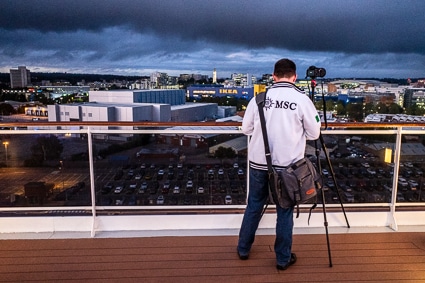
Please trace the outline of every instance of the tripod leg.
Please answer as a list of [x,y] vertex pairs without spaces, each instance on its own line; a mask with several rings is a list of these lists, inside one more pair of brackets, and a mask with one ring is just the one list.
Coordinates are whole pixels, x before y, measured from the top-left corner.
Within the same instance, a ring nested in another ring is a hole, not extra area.
[[[321,132],[319,137],[327,162],[328,166],[330,170],[331,174],[337,193],[338,198],[341,205],[342,210],[347,224],[347,227],[350,228],[350,227],[341,198],[339,191],[339,187],[336,181],[335,174],[326,149],[326,146],[323,139],[322,133]],[[314,103],[315,87],[316,85],[315,78],[312,78],[311,83],[311,99]],[[320,163],[320,159],[319,158],[320,152],[317,145],[317,141],[316,139],[315,144],[318,168],[320,173],[321,173]],[[327,127],[326,116],[326,103],[323,95],[322,94],[322,98],[324,109],[325,128]],[[323,200],[323,204],[325,203]]]
[[330,267],[334,266],[332,264],[332,262],[331,253],[329,236],[328,227],[328,223],[327,219],[325,201],[325,197],[323,187],[321,191],[322,200],[322,204],[324,219],[324,225],[326,233],[326,237],[328,250],[329,266]]
[[[324,224],[326,235],[327,245],[328,249],[329,265],[331,267],[332,267],[332,263],[331,254],[330,244],[328,228],[328,224],[326,212],[326,203],[323,186],[323,184],[321,189],[320,185],[316,184],[317,189],[320,189],[321,193],[322,201],[322,205],[324,220]],[[320,156],[320,150],[317,144],[317,140],[315,140],[315,142],[316,158],[318,171],[321,173],[322,167],[321,169]]]
[[321,133],[319,138],[322,145],[323,151],[325,155],[328,166],[330,170],[330,173],[332,177],[333,183],[334,183],[337,194],[343,213],[347,224],[347,228],[351,228],[350,227],[343,204],[341,198],[339,190],[339,187],[336,181],[336,179],[332,164],[331,164],[326,147],[322,134]]

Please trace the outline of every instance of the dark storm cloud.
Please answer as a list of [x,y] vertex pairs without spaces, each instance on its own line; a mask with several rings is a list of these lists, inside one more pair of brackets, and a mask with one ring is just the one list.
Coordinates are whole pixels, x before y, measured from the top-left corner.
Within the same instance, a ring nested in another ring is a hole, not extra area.
[[256,48],[267,46],[297,50],[357,52],[410,52],[423,54],[425,50],[424,26],[425,14],[425,1],[375,1],[371,0],[341,1],[246,1],[184,1],[172,0],[168,1],[106,0],[80,0],[66,1],[48,0],[26,0],[1,1],[0,27],[10,30],[23,29],[31,29],[43,32],[61,32],[82,30],[96,31],[115,26],[126,26],[141,33],[150,31],[168,35],[178,35],[185,39],[197,39],[202,38],[216,42],[240,44]]
[[240,70],[254,73],[270,71],[273,62],[284,54],[292,55],[303,68],[311,64],[326,66],[332,64],[352,73],[359,72],[366,67],[370,71],[385,72],[389,75],[402,66],[400,59],[418,61],[406,64],[411,67],[410,72],[418,72],[422,69],[419,65],[425,63],[424,11],[425,1],[417,0],[392,1],[384,0],[351,0],[289,1],[213,0],[209,1],[187,0],[159,0],[155,1],[129,0],[36,0],[2,0],[0,4],[0,60],[9,65],[18,63],[30,65],[48,66],[48,57],[57,63],[65,61],[77,68],[84,68],[84,62],[99,68],[115,68],[121,70],[167,68],[178,70],[210,70],[215,66],[227,71]]

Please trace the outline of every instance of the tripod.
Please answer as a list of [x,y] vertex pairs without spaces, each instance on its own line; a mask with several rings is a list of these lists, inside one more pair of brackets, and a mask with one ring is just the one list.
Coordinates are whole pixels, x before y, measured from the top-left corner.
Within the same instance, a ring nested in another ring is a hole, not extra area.
[[[340,203],[348,228],[350,227],[341,198],[339,191],[339,189],[333,169],[323,137],[321,132],[319,138],[325,157],[328,166],[330,170],[330,175],[331,173],[333,183],[334,183],[337,194],[338,199]],[[322,205],[324,218],[324,228],[325,226],[327,244],[328,248],[329,266],[332,267],[332,262],[330,246],[327,217],[326,212],[326,202],[323,188],[323,184],[321,190]],[[320,149],[318,145],[318,140],[314,140],[315,148],[317,168],[321,175],[322,171],[320,159]],[[315,86],[316,86],[315,76],[311,76],[311,99],[314,103]],[[322,96],[324,108],[324,112],[325,128],[327,128],[326,111],[325,103],[323,95]]]
[[[265,100],[266,92],[258,93],[256,99],[259,109],[260,119],[262,126],[263,135],[265,147],[266,157],[267,162],[269,169],[269,182],[270,180],[270,175],[273,175],[272,171],[272,167],[270,155],[267,138],[267,133],[265,130],[265,124],[263,110],[262,110]],[[337,189],[338,196],[348,227],[349,225],[337,186],[336,180],[325,145],[323,138],[322,133],[320,133],[319,138],[314,141],[315,143],[316,154],[317,168],[320,173],[322,172],[321,168],[320,159],[320,149],[318,145],[318,140],[320,140],[323,148],[328,165],[330,169],[333,180]],[[321,191],[323,213],[324,217],[324,223],[326,234],[327,244],[328,248],[329,262],[329,266],[332,267],[332,262],[328,229],[328,224],[326,212],[326,203],[323,189],[318,182],[315,182],[315,186],[317,191]],[[272,194],[270,189],[269,194],[269,201],[274,204]],[[262,217],[267,209],[268,205],[268,201],[264,207],[261,216]],[[313,95],[312,99],[314,99],[314,92],[315,82],[313,78],[312,81]],[[323,72],[319,72],[320,76],[325,76],[320,74]],[[324,71],[325,73],[324,69],[319,69]]]

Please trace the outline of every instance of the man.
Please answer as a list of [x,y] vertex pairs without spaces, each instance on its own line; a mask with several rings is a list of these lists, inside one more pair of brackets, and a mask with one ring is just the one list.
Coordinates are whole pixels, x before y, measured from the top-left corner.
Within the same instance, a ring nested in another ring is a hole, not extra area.
[[[295,63],[288,59],[281,59],[275,63],[273,75],[274,84],[268,90],[264,108],[264,113],[273,167],[282,168],[304,157],[305,152],[306,140],[314,140],[319,138],[321,125],[319,117],[314,105],[307,95],[294,85],[297,78]],[[239,235],[237,250],[240,259],[244,260],[248,259],[249,255],[262,214],[262,210],[268,198],[268,176],[267,165],[258,108],[255,98],[249,102],[243,119],[242,128],[243,133],[251,136],[248,156],[250,169],[249,176],[249,188],[248,203],[244,215]],[[282,208],[276,205],[277,214],[276,233],[274,248],[276,256],[277,269],[284,270],[297,261],[296,255],[292,251],[293,215],[294,208]]]

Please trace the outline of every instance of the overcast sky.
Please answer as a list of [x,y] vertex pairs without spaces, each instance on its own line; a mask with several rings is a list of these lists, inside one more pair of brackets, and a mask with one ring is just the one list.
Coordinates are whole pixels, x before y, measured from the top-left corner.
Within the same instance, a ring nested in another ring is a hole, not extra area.
[[127,75],[147,75],[156,71],[177,75],[182,73],[211,75],[215,67],[219,78],[229,77],[231,73],[248,73],[258,76],[272,72],[275,61],[281,58],[290,58],[297,64],[299,77],[304,78],[309,65],[327,69],[327,78],[343,77],[348,78],[362,77],[425,78],[425,0],[257,0],[44,0],[0,0],[0,72],[9,72],[10,68],[24,65],[33,72],[46,72],[93,73]]

